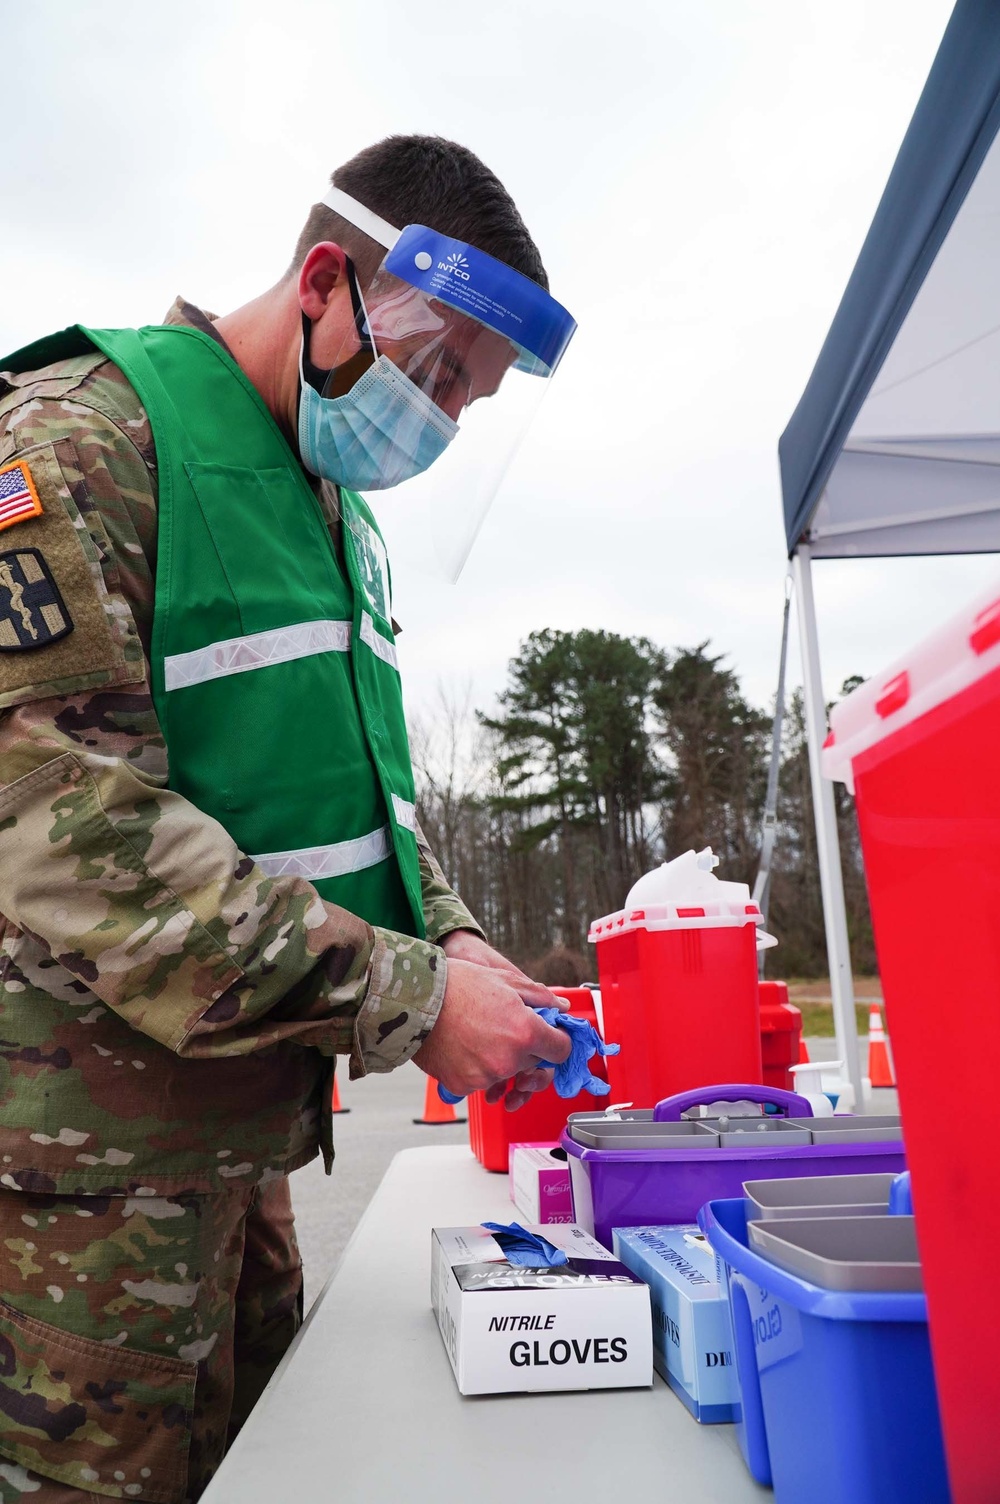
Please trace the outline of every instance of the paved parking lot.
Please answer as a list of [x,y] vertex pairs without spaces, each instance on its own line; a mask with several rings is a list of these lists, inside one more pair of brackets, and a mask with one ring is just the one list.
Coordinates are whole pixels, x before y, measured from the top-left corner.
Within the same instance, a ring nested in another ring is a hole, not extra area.
[[352,1110],[335,1118],[336,1159],[332,1176],[325,1176],[321,1159],[296,1172],[291,1180],[298,1235],[305,1265],[306,1308],[313,1302],[333,1270],[355,1226],[396,1152],[407,1147],[467,1142],[468,1125],[415,1126],[412,1120],[422,1116],[427,1078],[417,1067],[409,1064],[387,1075],[373,1075],[356,1082],[343,1081],[340,1088],[342,1104]]

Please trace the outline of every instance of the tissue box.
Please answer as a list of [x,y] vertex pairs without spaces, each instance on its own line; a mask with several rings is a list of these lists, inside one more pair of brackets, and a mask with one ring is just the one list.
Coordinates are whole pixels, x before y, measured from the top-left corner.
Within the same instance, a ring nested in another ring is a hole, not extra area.
[[481,1226],[438,1228],[432,1230],[431,1296],[433,1309],[462,1395],[648,1386],[652,1381],[652,1333],[649,1288],[575,1223],[529,1227],[569,1254],[568,1264],[549,1269],[511,1266],[493,1236]]
[[714,1256],[695,1223],[676,1226],[614,1229],[614,1252],[623,1264],[648,1283],[652,1294],[654,1365],[695,1417],[702,1424],[734,1421],[739,1396],[728,1302],[718,1283]]
[[525,1222],[540,1224],[572,1223],[574,1219],[569,1170],[566,1152],[553,1143],[513,1144],[510,1151],[510,1196]]

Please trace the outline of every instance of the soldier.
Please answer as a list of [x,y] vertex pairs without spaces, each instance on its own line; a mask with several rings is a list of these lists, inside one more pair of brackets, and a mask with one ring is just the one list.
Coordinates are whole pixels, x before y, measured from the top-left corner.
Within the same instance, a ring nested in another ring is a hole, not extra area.
[[529,1008],[554,999],[495,951],[442,874],[416,824],[383,542],[358,490],[406,483],[443,455],[469,405],[515,379],[551,375],[575,325],[551,297],[538,252],[502,184],[466,149],[434,138],[398,137],[368,149],[333,174],[332,187],[310,214],[288,273],[256,301],[219,320],[178,299],[165,324],[138,331],[69,329],[0,361],[0,1385],[0,1500],[45,1504],[116,1496],[174,1504],[198,1498],[298,1326],[302,1288],[286,1176],[321,1151],[332,1165],[330,1100],[335,1056],[348,1056],[352,1078],[414,1061],[457,1093],[481,1088],[515,1108],[551,1079],[537,1062],[565,1059],[570,1041]]

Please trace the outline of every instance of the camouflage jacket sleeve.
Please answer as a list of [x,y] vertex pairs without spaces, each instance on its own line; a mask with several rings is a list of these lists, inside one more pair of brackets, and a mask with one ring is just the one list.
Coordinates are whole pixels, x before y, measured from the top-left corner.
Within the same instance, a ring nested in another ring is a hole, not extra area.
[[268,878],[234,844],[221,826],[168,789],[166,753],[147,677],[155,547],[155,458],[145,413],[116,368],[91,356],[0,383],[0,472],[24,462],[43,510],[0,533],[0,626],[16,644],[29,624],[24,569],[43,569],[55,590],[41,645],[0,653],[0,916],[37,938],[61,968],[137,1028],[183,1056],[240,1055],[287,1040],[350,1056],[351,1076],[392,1069],[414,1053],[436,1020],[444,995],[446,960],[436,945],[377,928],[322,900],[305,880]]
[[485,940],[485,933],[459,896],[450,886],[418,822],[416,828],[416,835],[420,868],[424,917],[428,941],[440,941],[447,934],[458,929],[471,930]]

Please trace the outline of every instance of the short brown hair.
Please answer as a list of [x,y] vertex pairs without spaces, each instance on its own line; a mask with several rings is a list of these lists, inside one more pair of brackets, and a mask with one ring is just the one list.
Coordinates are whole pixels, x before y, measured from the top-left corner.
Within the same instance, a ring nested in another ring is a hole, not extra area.
[[[479,248],[548,289],[548,279],[539,253],[511,197],[495,175],[467,148],[439,137],[395,135],[368,147],[332,173],[331,183],[398,228],[415,222]],[[312,246],[326,240],[341,244],[354,260],[363,283],[368,281],[382,261],[386,250],[326,206],[315,204],[299,236],[289,276],[298,270]]]

